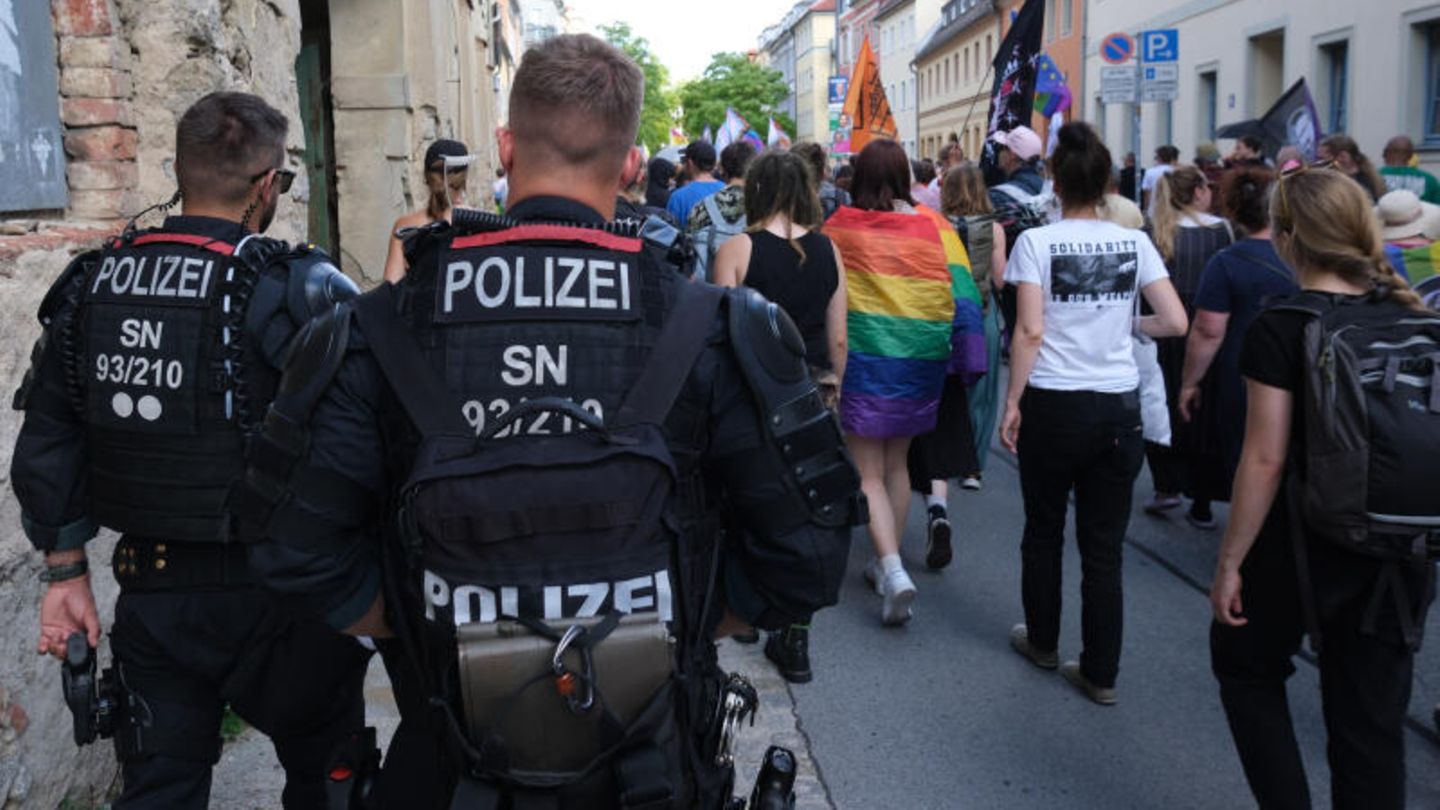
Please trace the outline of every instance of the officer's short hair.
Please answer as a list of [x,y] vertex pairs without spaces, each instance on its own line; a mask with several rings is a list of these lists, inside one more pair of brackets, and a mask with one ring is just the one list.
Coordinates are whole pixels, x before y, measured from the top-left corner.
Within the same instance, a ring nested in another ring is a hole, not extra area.
[[233,204],[245,201],[258,173],[283,166],[288,123],[286,116],[255,95],[237,92],[214,92],[200,99],[184,113],[177,124],[175,171],[182,196]]
[[645,79],[639,67],[618,49],[595,37],[585,34],[556,36],[528,49],[514,77],[509,104],[509,127],[523,148],[544,150],[568,165],[622,162],[629,148],[634,145],[639,126]]

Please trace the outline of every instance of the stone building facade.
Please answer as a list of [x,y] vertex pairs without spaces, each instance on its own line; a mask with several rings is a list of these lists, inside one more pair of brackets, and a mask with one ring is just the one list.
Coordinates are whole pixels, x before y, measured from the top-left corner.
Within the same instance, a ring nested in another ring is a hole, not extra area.
[[[463,139],[479,157],[471,173],[472,201],[483,206],[494,176],[493,130],[518,50],[497,54],[493,8],[507,6],[506,35],[519,45],[508,3],[482,0],[0,0],[0,121],[26,119],[20,100],[51,94],[59,143],[49,147],[42,129],[0,128],[0,176],[16,168],[17,155],[44,155],[40,168],[64,166],[64,208],[0,209],[0,387],[9,399],[28,365],[40,298],[73,254],[96,245],[146,205],[167,200],[175,189],[172,161],[175,121],[192,102],[214,89],[244,90],[261,95],[290,118],[289,165],[299,174],[269,233],[282,239],[315,241],[329,248],[345,271],[363,282],[380,279],[392,220],[425,201],[420,158],[436,137]],[[58,663],[35,656],[40,560],[21,533],[18,507],[7,481],[0,497],[0,620],[7,630],[0,642],[0,806],[55,807],[68,797],[81,807],[97,803],[116,780],[116,771],[109,743],[76,749],[60,692]],[[107,626],[116,588],[108,569],[109,541],[91,543],[93,580]],[[0,411],[0,470],[8,470],[20,414]],[[52,62],[59,70],[22,73],[27,52],[31,65]],[[49,6],[36,20],[34,6]]]

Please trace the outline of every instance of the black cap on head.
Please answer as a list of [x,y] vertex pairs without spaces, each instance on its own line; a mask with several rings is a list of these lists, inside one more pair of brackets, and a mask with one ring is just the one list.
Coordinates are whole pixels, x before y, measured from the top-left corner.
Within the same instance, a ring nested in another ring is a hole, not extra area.
[[716,164],[717,156],[713,145],[705,141],[699,141],[688,144],[682,151],[682,158],[690,160],[702,171],[712,170]]
[[426,171],[439,171],[443,169],[443,159],[447,157],[462,157],[468,155],[469,151],[465,144],[457,141],[441,139],[436,141],[430,145],[425,154],[424,165]]

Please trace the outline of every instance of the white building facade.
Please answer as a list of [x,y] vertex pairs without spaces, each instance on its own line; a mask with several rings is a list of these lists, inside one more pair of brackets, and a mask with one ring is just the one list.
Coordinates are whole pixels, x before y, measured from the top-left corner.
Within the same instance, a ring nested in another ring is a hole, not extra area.
[[1377,164],[1384,141],[1397,134],[1409,135],[1420,149],[1422,164],[1440,164],[1440,3],[1424,0],[1091,0],[1088,10],[1085,62],[1084,116],[1099,127],[1117,158],[1133,148],[1132,105],[1100,104],[1100,44],[1107,34],[1172,28],[1178,30],[1178,98],[1173,102],[1140,104],[1138,160],[1148,164],[1156,147],[1170,142],[1180,148],[1183,161],[1192,158],[1196,144],[1213,140],[1218,126],[1261,116],[1300,77],[1308,80],[1324,132],[1348,133]]

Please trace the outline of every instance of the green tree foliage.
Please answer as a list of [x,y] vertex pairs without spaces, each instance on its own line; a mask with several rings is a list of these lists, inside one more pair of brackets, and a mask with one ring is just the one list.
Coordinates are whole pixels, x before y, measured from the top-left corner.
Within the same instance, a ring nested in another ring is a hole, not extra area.
[[701,78],[687,83],[679,89],[679,100],[684,112],[684,128],[692,139],[697,139],[707,125],[717,130],[724,121],[727,107],[733,107],[763,138],[767,137],[768,120],[772,115],[793,138],[795,131],[794,121],[777,108],[790,92],[781,72],[757,65],[741,53],[721,53],[715,55]]
[[675,121],[675,100],[673,91],[669,87],[669,71],[652,53],[647,40],[634,34],[628,23],[617,22],[600,27],[605,39],[628,55],[640,66],[645,78],[645,93],[637,142],[648,147],[653,153],[669,143],[669,135]]

